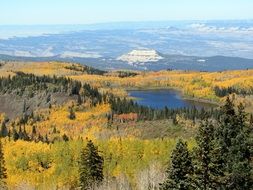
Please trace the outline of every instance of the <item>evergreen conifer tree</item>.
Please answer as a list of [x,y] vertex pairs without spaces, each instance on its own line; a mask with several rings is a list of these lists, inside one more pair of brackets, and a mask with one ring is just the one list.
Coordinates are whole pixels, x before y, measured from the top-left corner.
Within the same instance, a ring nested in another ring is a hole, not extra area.
[[31,139],[34,140],[35,140],[36,134],[37,133],[36,130],[36,126],[34,125],[32,126],[32,130]]
[[21,125],[19,125],[19,129],[18,133],[19,139],[24,139],[24,134],[22,130]]
[[27,133],[26,130],[25,125],[23,128],[23,140],[28,141],[30,140],[30,138]]
[[32,135],[36,135],[36,126],[33,125],[32,128]]
[[82,104],[82,99],[80,95],[80,93],[77,98],[77,104],[80,105]]
[[86,147],[81,151],[79,166],[79,177],[80,189],[83,190],[88,190],[92,189],[92,190],[97,186],[103,181],[103,158],[99,155],[97,147],[94,146],[93,141],[89,140]]
[[167,190],[171,189],[176,190],[187,190],[192,189],[193,186],[191,184],[190,175],[192,174],[193,170],[191,157],[187,147],[187,143],[182,141],[181,138],[177,143],[175,148],[172,153],[171,160],[171,166],[167,169],[166,174],[167,172],[167,178],[160,188],[162,190]]
[[251,150],[252,144],[250,143],[249,134],[249,125],[248,127],[246,123],[247,119],[246,120],[247,116],[244,110],[244,108],[242,104],[241,103],[238,107],[238,111],[235,124],[236,131],[235,129],[236,134],[231,140],[231,147],[229,147],[228,156],[226,160],[226,181],[227,179],[226,189],[251,189],[253,186],[253,182],[251,170],[252,170],[251,163],[251,156],[252,158]]
[[17,141],[19,139],[19,135],[16,130],[17,129],[13,128],[13,133],[12,131],[13,135],[12,133],[13,139],[15,141]]
[[69,111],[69,119],[74,120],[76,117],[75,113],[72,107],[71,107]]
[[253,184],[251,170],[252,172],[251,161],[252,153],[251,149],[252,145],[250,142],[250,135],[249,127],[247,123],[247,116],[241,103],[238,107],[238,113],[235,112],[234,106],[231,101],[227,100],[225,106],[221,109],[223,109],[223,114],[221,118],[220,124],[217,131],[218,131],[216,138],[218,143],[218,148],[221,150],[219,155],[217,157],[222,164],[223,174],[222,178],[223,184],[223,189],[250,189]]
[[214,127],[211,122],[206,119],[205,120],[205,121],[201,123],[200,127],[199,127],[197,135],[195,139],[196,139],[197,146],[194,150],[194,173],[193,178],[194,184],[196,187],[196,189],[201,189],[205,190],[212,189],[219,189],[220,185],[220,180],[219,182],[221,172],[220,170],[221,164],[220,166],[219,160],[216,159],[216,154],[218,153],[219,155],[219,150],[215,149],[214,128]]
[[249,123],[252,130],[253,128],[253,114],[251,114],[250,116],[250,120]]
[[0,134],[1,137],[6,137],[8,134],[8,132],[5,121],[3,122],[2,122]]

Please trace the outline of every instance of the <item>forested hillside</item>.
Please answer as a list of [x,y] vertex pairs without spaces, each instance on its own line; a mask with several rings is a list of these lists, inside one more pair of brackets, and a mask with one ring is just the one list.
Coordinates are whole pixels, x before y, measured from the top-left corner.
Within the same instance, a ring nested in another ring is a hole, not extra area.
[[79,81],[87,83],[102,90],[113,92],[116,94],[127,96],[125,89],[154,88],[175,88],[180,90],[187,98],[195,98],[217,102],[221,101],[226,96],[232,93],[236,94],[238,99],[248,105],[245,106],[252,106],[250,101],[252,93],[253,83],[253,70],[240,70],[234,71],[212,72],[202,72],[173,70],[153,72],[118,71],[106,72],[77,64],[57,62],[46,62],[42,63],[36,62],[23,63],[17,62],[3,62],[0,68],[0,76],[11,76],[18,72],[31,73],[37,75],[66,76]]
[[[83,189],[135,189],[139,190],[154,189],[250,189],[252,185],[252,153],[251,149],[253,118],[251,110],[252,102],[253,70],[239,71],[227,71],[216,73],[185,71],[171,71],[149,72],[121,71],[105,72],[77,64],[56,62],[38,63],[2,62],[0,68],[0,133],[1,137],[0,154],[0,175],[1,187],[12,189],[75,189],[79,187]],[[195,98],[216,103],[223,106],[210,109],[183,108],[173,109],[166,107],[162,109],[155,109],[137,104],[128,95],[126,90],[131,88],[172,88],[179,89],[188,98]]]

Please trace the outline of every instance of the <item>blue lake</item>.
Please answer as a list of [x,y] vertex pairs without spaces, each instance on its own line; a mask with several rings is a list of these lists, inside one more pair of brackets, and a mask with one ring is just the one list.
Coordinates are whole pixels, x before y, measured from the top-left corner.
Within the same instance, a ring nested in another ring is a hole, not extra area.
[[196,101],[184,99],[183,98],[179,92],[171,89],[163,89],[159,90],[155,89],[157,90],[134,90],[128,91],[128,92],[130,96],[135,98],[134,101],[141,105],[147,106],[158,109],[163,108],[166,106],[171,109],[181,108],[186,107],[194,107],[194,106],[198,109],[215,107],[215,105]]

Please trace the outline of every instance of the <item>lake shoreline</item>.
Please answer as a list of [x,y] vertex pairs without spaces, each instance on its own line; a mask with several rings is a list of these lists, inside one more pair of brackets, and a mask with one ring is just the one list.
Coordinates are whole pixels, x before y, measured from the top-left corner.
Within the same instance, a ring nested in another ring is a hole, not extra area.
[[[148,87],[150,88],[142,87],[135,87],[133,88],[125,88],[125,90],[129,95],[129,91],[143,91],[158,90],[156,91],[163,90],[171,90],[177,92],[181,96],[182,100],[197,102],[199,103],[210,104],[210,106],[216,106],[218,107],[220,105],[219,102],[215,102],[210,100],[199,98],[191,97],[184,94],[180,89],[171,87]],[[133,99],[138,99],[138,98],[130,96],[128,97],[131,97]]]

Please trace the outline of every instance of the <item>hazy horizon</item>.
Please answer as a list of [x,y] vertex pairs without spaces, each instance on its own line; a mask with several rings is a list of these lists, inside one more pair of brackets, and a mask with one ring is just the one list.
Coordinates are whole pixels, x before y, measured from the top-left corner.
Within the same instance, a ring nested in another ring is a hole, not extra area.
[[171,1],[159,0],[155,1],[141,0],[137,1],[131,0],[125,1],[109,0],[105,2],[96,0],[89,2],[78,0],[73,1],[63,0],[59,1],[39,0],[35,2],[30,0],[23,2],[16,0],[12,0],[0,3],[0,54],[13,56],[32,57],[49,57],[56,56],[60,57],[103,58],[112,58],[116,60],[120,56],[134,49],[144,48],[156,50],[164,54],[172,54],[194,56],[214,56],[218,55],[247,58],[253,59],[253,43],[252,39],[253,33],[253,15],[251,9],[253,2],[248,0],[237,1],[221,0],[208,1],[198,0],[187,1],[185,0]]
[[69,32],[75,32],[87,30],[111,30],[132,29],[142,29],[166,28],[170,27],[183,28],[189,27],[192,24],[207,24],[213,27],[217,27],[217,23],[222,26],[226,25],[228,27],[250,28],[251,29],[253,25],[253,19],[240,19],[236,20],[232,19],[226,20],[168,20],[146,21],[138,21],[106,22],[87,24],[29,24],[25,25],[21,24],[0,25],[0,39],[7,39],[13,37],[22,37],[37,36],[51,34],[57,34]]
[[66,26],[83,25],[87,26],[94,25],[115,24],[119,24],[138,23],[158,23],[175,22],[173,23],[180,22],[210,22],[215,21],[219,22],[226,21],[232,22],[230,21],[236,22],[247,21],[253,21],[253,16],[252,18],[244,19],[182,19],[176,20],[170,19],[172,20],[167,19],[161,20],[137,20],[133,21],[129,20],[115,21],[94,22],[90,23],[65,23],[61,24],[61,23],[37,24],[31,23],[33,24],[1,24],[0,22],[0,26]]
[[253,19],[253,15],[251,10],[253,6],[253,2],[249,0],[234,1],[228,0],[216,0],[212,1],[194,0],[189,1],[181,0],[176,1],[160,0],[155,1],[141,0],[136,1],[132,0],[125,0],[121,1],[113,0],[104,1],[94,0],[89,2],[80,0],[71,1],[65,0],[56,0],[52,1],[48,0],[39,0],[35,1],[29,0],[24,1],[14,0],[10,0],[0,3],[0,25],[52,25],[79,24],[110,23],[113,22],[134,22],[173,20],[238,20]]

